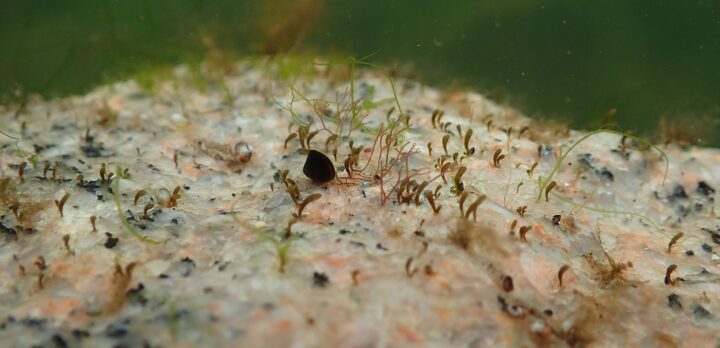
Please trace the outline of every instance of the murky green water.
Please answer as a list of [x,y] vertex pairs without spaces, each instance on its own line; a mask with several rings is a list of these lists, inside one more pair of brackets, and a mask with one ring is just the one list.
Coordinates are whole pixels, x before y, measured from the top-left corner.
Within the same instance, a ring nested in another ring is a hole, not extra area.
[[39,93],[49,96],[83,92],[93,85],[154,67],[199,60],[208,52],[209,38],[215,46],[241,55],[273,50],[328,52],[359,56],[374,53],[372,60],[380,63],[409,65],[420,79],[438,85],[464,84],[520,108],[530,115],[571,120],[576,128],[597,125],[609,109],[618,109],[614,119],[625,128],[653,134],[662,116],[676,121],[677,129],[702,136],[702,144],[720,145],[720,1],[575,1],[570,0],[444,1],[327,1],[315,0],[275,1],[87,0],[50,1],[12,0],[3,2],[0,12],[0,94],[7,101],[20,86],[25,93]]

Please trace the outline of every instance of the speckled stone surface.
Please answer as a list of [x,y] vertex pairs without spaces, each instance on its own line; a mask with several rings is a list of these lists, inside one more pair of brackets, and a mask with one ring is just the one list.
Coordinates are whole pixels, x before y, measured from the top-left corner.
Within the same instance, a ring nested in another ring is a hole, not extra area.
[[[401,79],[396,80],[397,103],[390,82],[382,73],[359,69],[351,87],[346,76],[319,65],[317,73],[290,81],[274,79],[275,65],[240,62],[220,80],[208,72],[179,67],[145,90],[132,80],[101,87],[84,96],[0,107],[0,171],[0,342],[7,347],[46,346],[174,346],[321,347],[672,346],[710,347],[720,344],[720,224],[716,191],[720,184],[720,150],[652,146],[608,132],[597,132],[573,147],[586,134],[535,121],[473,93],[446,92]],[[333,160],[338,177],[324,184],[313,183],[303,175],[306,147],[319,150]],[[537,180],[553,173],[554,189],[546,197]],[[387,142],[388,126],[394,124],[398,133]],[[309,124],[308,132],[297,134],[300,124]],[[208,82],[199,87],[198,74]]]

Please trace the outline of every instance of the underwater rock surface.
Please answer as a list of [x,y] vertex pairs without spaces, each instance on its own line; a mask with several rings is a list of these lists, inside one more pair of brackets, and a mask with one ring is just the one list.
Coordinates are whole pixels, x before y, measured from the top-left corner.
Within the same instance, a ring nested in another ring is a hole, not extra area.
[[[143,89],[134,80],[101,87],[86,95],[48,101],[32,100],[23,106],[0,106],[0,177],[0,341],[5,346],[176,346],[319,347],[474,346],[717,346],[720,342],[720,223],[716,191],[720,184],[720,150],[653,145],[612,130],[585,133],[531,120],[512,108],[498,105],[478,94],[437,90],[409,80],[393,81],[376,71],[323,66],[289,80],[274,79],[279,67],[273,63],[239,62],[220,78],[208,68],[197,73],[182,65]],[[302,173],[309,148],[320,151],[335,163],[336,178],[324,184],[314,183]]]

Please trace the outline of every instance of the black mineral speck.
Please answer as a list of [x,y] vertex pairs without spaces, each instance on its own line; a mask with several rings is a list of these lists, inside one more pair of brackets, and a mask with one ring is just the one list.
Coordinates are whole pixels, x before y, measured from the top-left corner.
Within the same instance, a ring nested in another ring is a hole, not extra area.
[[143,291],[145,288],[143,283],[138,283],[136,288],[132,288],[126,292],[126,296],[129,302],[133,304],[137,304],[142,306],[146,305],[148,300],[144,295]]
[[712,233],[711,236],[712,239],[716,244],[720,244],[720,234],[718,233]]
[[674,293],[672,294],[671,294],[667,297],[668,301],[668,306],[671,308],[676,309],[680,309],[682,308],[682,304],[680,298],[680,296]]
[[316,287],[324,288],[325,287],[329,284],[329,279],[327,275],[323,273],[315,272],[314,271],[313,278],[313,285]]
[[688,197],[684,189],[681,185],[677,184],[673,189],[672,196],[670,196],[674,199],[687,199]]
[[703,243],[702,246],[702,248],[704,251],[709,253],[712,252],[712,248],[709,244],[705,243]]
[[319,183],[325,183],[335,178],[336,173],[335,168],[331,160],[327,156],[320,152],[315,150],[309,150],[303,169],[303,173],[314,182]]
[[52,340],[55,346],[56,347],[60,348],[64,348],[68,347],[68,345],[61,335],[57,334],[56,334],[52,336]]
[[686,256],[693,256],[695,255],[693,250],[687,250],[685,253]]
[[104,244],[105,247],[109,249],[111,249],[116,246],[119,241],[119,239],[112,236],[112,234],[108,233],[106,233],[107,237],[107,239]]
[[90,158],[98,158],[102,156],[102,151],[105,149],[101,146],[97,146],[93,144],[89,144],[87,145],[81,146],[81,150],[83,151],[84,155]]
[[47,323],[47,319],[43,318],[42,319],[30,318],[26,318],[21,320],[21,323],[27,327],[31,328],[42,329],[44,328],[46,323]]
[[693,311],[693,313],[697,319],[705,319],[710,318],[711,315],[710,312],[701,305],[698,304]]
[[561,215],[554,215],[552,219],[552,221],[553,225],[557,226],[557,224],[558,226],[561,219]]
[[0,234],[4,235],[7,239],[13,240],[17,240],[17,234],[16,230],[12,229],[11,229],[0,223]]
[[91,193],[95,193],[101,186],[102,184],[100,180],[99,179],[97,180],[90,181],[82,180],[84,181],[78,183],[78,185],[85,189],[87,191]]
[[219,265],[218,267],[218,271],[222,272],[226,269],[229,264],[229,262],[224,262],[224,263]]
[[604,167],[598,171],[598,175],[599,174],[604,177],[610,181],[614,181],[614,175],[605,167]]
[[111,338],[120,338],[128,334],[128,330],[125,328],[112,325],[111,325],[107,327],[105,331],[105,335]]
[[592,162],[592,155],[588,153],[586,153],[579,156],[578,161],[579,162],[584,165],[590,168],[590,169],[594,169],[594,167],[591,162]]
[[701,212],[703,208],[703,204],[696,202],[694,205],[695,211],[697,212]]
[[73,329],[71,332],[72,335],[77,339],[82,339],[90,336],[90,333],[87,331],[79,329]]
[[700,181],[698,184],[697,191],[699,193],[706,196],[714,195],[715,191],[715,189],[710,186],[704,181]]
[[190,264],[190,265],[194,267],[196,266],[195,261],[188,257],[184,257],[186,258],[181,259],[181,262]]

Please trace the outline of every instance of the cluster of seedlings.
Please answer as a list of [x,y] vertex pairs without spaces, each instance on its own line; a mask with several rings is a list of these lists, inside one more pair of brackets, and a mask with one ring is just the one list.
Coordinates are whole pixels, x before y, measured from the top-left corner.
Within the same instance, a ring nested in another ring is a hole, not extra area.
[[473,221],[477,221],[477,210],[479,206],[487,197],[484,195],[478,195],[474,202],[465,210],[464,208],[464,204],[467,198],[470,194],[465,190],[460,196],[458,203],[459,208],[461,217],[466,218],[464,219],[469,219],[470,215],[473,214]]
[[[144,236],[134,228],[125,215],[125,212],[122,207],[120,190],[119,185],[121,179],[130,177],[128,169],[122,170],[118,166],[117,172],[121,174],[110,182],[112,183],[107,184],[111,190],[116,208],[116,213],[118,218],[126,230],[134,237],[143,242],[151,244],[162,244],[167,241],[160,241]],[[168,201],[170,201],[171,197],[168,197]],[[145,210],[146,214],[147,216],[147,210]]]
[[127,298],[126,293],[132,279],[133,271],[138,264],[132,261],[123,267],[118,263],[115,264],[112,279],[112,288],[110,300],[104,305],[103,310],[103,314],[112,314],[116,313],[123,308]]
[[442,207],[440,204],[436,203],[440,195],[441,184],[440,186],[439,184],[433,192],[432,192],[428,190],[424,191],[423,194],[427,200],[431,207],[434,213],[434,214],[438,214],[440,211]]
[[[427,172],[423,170],[410,171],[408,158],[417,151],[415,145],[401,141],[402,135],[410,126],[410,117],[403,113],[396,93],[394,99],[400,115],[393,119],[394,106],[385,114],[389,126],[382,124],[373,130],[367,121],[371,109],[359,107],[364,104],[362,98],[355,99],[353,77],[351,73],[349,93],[338,94],[334,102],[318,99],[310,99],[293,86],[291,90],[292,98],[288,106],[280,105],[291,113],[293,121],[290,126],[298,128],[285,139],[285,148],[293,138],[298,140],[302,152],[310,153],[310,140],[322,132],[328,133],[324,148],[332,153],[337,161],[339,142],[348,141],[349,150],[343,164],[347,176],[337,178],[342,185],[359,181],[379,184],[381,206],[387,203],[392,193],[398,204],[420,204],[420,197],[424,195],[436,215],[441,209],[437,202],[440,186],[433,192],[424,189],[436,178],[419,181],[412,178]],[[463,141],[465,152],[450,154],[451,122],[443,122],[444,111],[435,108],[431,116],[431,126],[446,133],[442,138],[443,154],[437,158],[435,166],[442,180],[447,183],[446,173],[454,171],[450,193],[460,196],[459,204],[462,216],[468,219],[471,213],[476,220],[476,209],[484,198],[481,194],[466,212],[463,206],[468,194],[461,179],[467,169],[462,164],[463,159],[476,154],[476,148],[470,145],[474,129],[468,128],[464,133],[461,126],[457,125],[457,133]],[[560,154],[553,169],[547,177],[538,177],[538,202],[543,194],[548,202],[551,192],[565,202],[579,204],[552,192],[558,185],[553,179],[571,150],[592,135],[605,132],[623,135],[623,143],[630,137],[644,143],[644,140],[621,132],[608,129],[601,129],[589,133],[577,140],[565,151]],[[376,135],[373,144],[368,151],[362,146],[354,146],[351,135],[354,130]],[[301,116],[292,106],[300,100],[311,106],[321,127],[312,131],[314,119]],[[493,154],[492,163],[498,169],[506,156],[499,147]],[[531,179],[540,162],[536,161],[527,167],[526,173]],[[521,226],[520,239],[526,242],[526,233],[531,230],[531,226]],[[288,188],[294,203],[300,207],[299,193]],[[489,132],[493,125],[493,118],[489,116],[483,119]],[[531,130],[531,126],[524,126],[516,133],[521,136]],[[527,208],[526,204],[516,209],[519,215],[524,216]],[[611,213],[615,212],[582,205],[590,210]],[[512,128],[504,130],[507,134],[509,152]],[[385,177],[395,178],[387,190]],[[431,142],[427,144],[428,155],[432,156],[433,147]],[[363,162],[360,156],[366,152],[370,153]],[[543,157],[542,147],[539,147],[539,158]],[[351,63],[351,72],[355,67],[356,60]],[[396,156],[390,156],[391,149],[396,152]],[[523,182],[517,184],[518,193]],[[335,127],[328,127],[331,122]],[[631,213],[637,217],[641,214]],[[390,80],[394,91],[394,83]]]
[[281,179],[286,188],[286,192],[288,193],[297,209],[297,211],[291,215],[298,220],[302,219],[302,215],[305,208],[308,204],[322,197],[322,195],[318,193],[312,194],[308,196],[301,200],[301,195],[297,185],[293,179],[287,177],[289,170],[285,170],[281,172]]
[[[151,190],[150,194],[152,202],[146,203],[143,208],[143,214],[141,218],[148,220],[153,220],[149,215],[149,211],[157,205],[161,208],[171,208],[176,207],[181,196],[182,190],[181,186],[176,186],[171,193],[167,188],[161,188],[157,190]],[[149,195],[147,190],[142,189],[137,192],[134,197],[134,205],[137,206],[140,199],[145,196]]]

